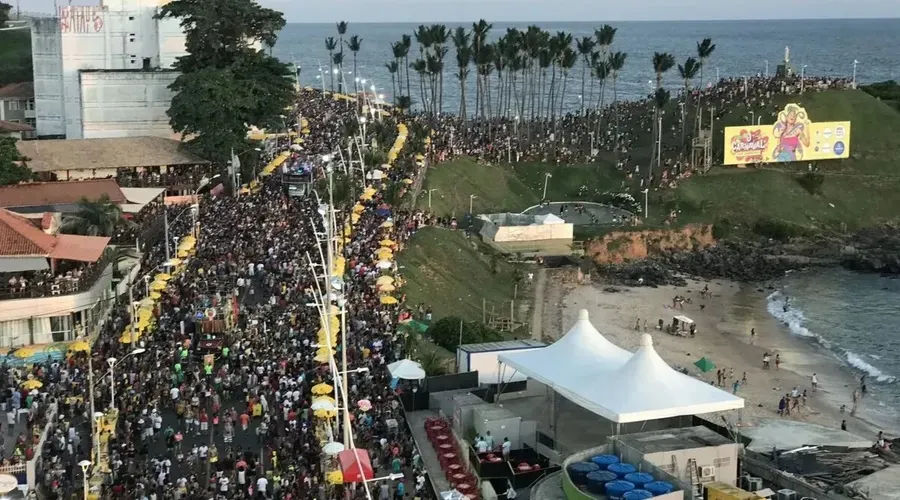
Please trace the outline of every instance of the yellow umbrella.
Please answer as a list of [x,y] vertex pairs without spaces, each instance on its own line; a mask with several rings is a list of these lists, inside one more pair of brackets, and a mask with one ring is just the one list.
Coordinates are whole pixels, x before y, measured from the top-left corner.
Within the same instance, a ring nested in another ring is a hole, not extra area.
[[166,265],[173,266],[171,267],[177,266],[181,264],[181,260],[176,258],[172,258],[174,259],[170,259],[166,264]]
[[391,221],[386,221],[381,224],[381,227],[385,228],[389,228],[393,227],[394,223]]
[[376,255],[381,259],[391,259],[393,256],[393,251],[390,249],[385,247],[381,247],[380,249],[376,251]]
[[379,285],[379,290],[382,292],[392,292],[396,290],[396,287],[392,284],[387,284],[383,285]]
[[144,330],[150,326],[150,320],[145,320],[141,319],[136,325],[137,330]]
[[155,291],[151,291],[150,295],[150,299],[151,298],[155,300],[160,298],[161,296],[161,294],[159,292]]
[[329,394],[333,391],[333,387],[326,383],[321,383],[316,385],[311,388],[311,392],[316,395],[324,395]]
[[188,256],[189,255],[189,251],[185,250],[178,250],[177,255],[179,258],[183,258]]
[[303,128],[301,131],[302,134],[306,135],[310,134],[310,129],[308,128]]
[[359,220],[360,218],[359,214],[357,214],[353,213],[352,215],[351,213],[351,222],[352,224],[356,224]]
[[326,480],[329,484],[336,485],[343,484],[344,482],[342,471],[338,470],[333,471],[329,471],[326,475]]
[[319,353],[313,358],[315,362],[324,364],[328,362],[329,358],[328,354],[323,353]]
[[[131,341],[132,337],[131,332],[127,331],[121,335],[119,339],[120,342],[124,344],[129,344]],[[135,340],[139,340],[141,336],[140,332],[135,332],[134,337]]]
[[37,354],[37,350],[31,347],[25,347],[18,349],[14,352],[14,356],[21,359],[24,359],[32,357]]
[[415,157],[416,160],[424,160],[425,158],[425,156],[421,154],[416,154]]
[[401,182],[407,185],[411,185],[413,182],[411,179],[407,178],[406,178],[401,181]]
[[388,239],[384,239],[379,242],[379,244],[382,246],[389,247],[387,246],[392,246],[396,244],[397,243],[392,240]]
[[388,296],[382,296],[380,302],[385,305],[391,305],[396,304],[399,302],[398,301],[395,297],[387,295]]
[[153,316],[153,312],[148,309],[143,308],[139,309],[137,314],[140,322],[141,321],[150,320]]
[[166,273],[160,273],[155,276],[155,280],[158,281],[166,281],[170,279],[171,279],[171,275]]
[[352,210],[353,213],[360,213],[364,211],[366,209],[365,208],[362,204],[358,203],[356,204],[355,204]]
[[312,399],[310,403],[322,402],[329,403],[333,405],[336,405],[336,399],[330,396],[319,396]]
[[387,275],[379,277],[376,281],[376,285],[380,285],[393,284],[395,279],[391,276]]
[[335,418],[337,414],[337,410],[317,410],[314,412],[314,416],[318,418]]
[[166,287],[166,283],[161,281],[154,281],[150,286],[151,290],[157,291],[161,291],[165,289]]
[[22,387],[27,390],[32,390],[41,388],[44,384],[40,381],[35,379],[30,379],[22,382]]
[[[360,195],[359,199],[363,201],[368,201],[372,199],[374,195],[367,192],[364,192],[364,193]],[[358,214],[353,213],[352,216],[356,216],[358,220]]]
[[83,340],[78,340],[69,345],[68,351],[73,352],[85,352],[90,351],[90,345],[87,341]]

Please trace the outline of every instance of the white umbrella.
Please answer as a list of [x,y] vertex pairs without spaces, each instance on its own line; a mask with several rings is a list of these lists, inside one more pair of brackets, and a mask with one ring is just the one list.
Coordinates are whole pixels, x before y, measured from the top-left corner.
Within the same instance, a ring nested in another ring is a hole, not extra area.
[[386,260],[382,260],[377,262],[376,267],[383,270],[390,269],[393,265],[391,261]]
[[393,378],[409,380],[420,380],[425,378],[426,374],[420,363],[417,362],[410,359],[406,359],[389,364],[387,367]]
[[342,443],[334,442],[333,441],[328,443],[323,447],[323,451],[326,455],[333,456],[338,454],[343,451],[344,451],[345,447]]
[[332,402],[328,400],[316,400],[311,404],[310,408],[314,411],[324,410],[329,411],[336,410],[336,406]]

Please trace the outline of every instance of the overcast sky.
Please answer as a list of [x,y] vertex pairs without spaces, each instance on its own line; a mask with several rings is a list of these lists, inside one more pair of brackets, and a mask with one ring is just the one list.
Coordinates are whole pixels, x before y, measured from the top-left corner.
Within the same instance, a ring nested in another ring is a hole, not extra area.
[[[340,19],[355,22],[466,22],[483,18],[496,22],[508,21],[519,22],[582,21],[782,19],[839,18],[877,18],[900,17],[900,0],[754,0],[750,2],[717,0],[629,0],[625,1],[571,0],[257,0],[260,4],[283,11],[288,22],[333,22]],[[23,11],[53,12],[54,0],[19,0]],[[100,0],[72,0],[71,5],[97,5]],[[59,5],[67,5],[69,0],[56,0]],[[4,0],[15,5],[17,0]]]

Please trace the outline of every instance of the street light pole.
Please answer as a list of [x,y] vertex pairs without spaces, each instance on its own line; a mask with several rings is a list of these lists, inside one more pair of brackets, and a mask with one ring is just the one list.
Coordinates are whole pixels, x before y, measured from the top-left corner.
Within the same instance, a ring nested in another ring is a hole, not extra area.
[[437,188],[433,188],[428,190],[428,207],[430,211],[432,207],[432,192],[440,190]]
[[470,201],[469,214],[473,214],[473,204],[474,200],[477,196],[473,194],[470,194]]
[[552,174],[548,173],[545,173],[545,179],[543,188],[542,201],[543,201],[547,199],[547,195],[548,183],[549,179],[552,178]]
[[88,470],[92,464],[92,462],[88,460],[83,460],[78,463],[83,473],[83,496],[84,500],[87,500],[89,495],[89,485],[88,478],[87,474]]
[[163,210],[164,212],[164,229],[165,247],[165,251],[166,261],[169,261],[171,257],[170,255],[169,242],[169,232],[168,211],[166,206]]
[[857,70],[858,60],[854,60],[853,63],[852,88],[853,86],[854,90],[857,86],[856,77],[857,79]]
[[804,93],[805,87],[805,68],[808,66],[804,64],[801,68],[801,87],[800,94]]
[[648,217],[648,198],[649,188],[646,188],[642,191],[645,196],[644,213],[644,214],[645,224]]

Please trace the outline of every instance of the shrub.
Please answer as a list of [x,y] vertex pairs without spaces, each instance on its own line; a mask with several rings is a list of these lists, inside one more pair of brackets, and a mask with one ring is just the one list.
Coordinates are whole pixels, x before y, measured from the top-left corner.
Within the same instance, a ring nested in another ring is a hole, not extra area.
[[787,242],[793,238],[802,236],[806,234],[806,229],[799,225],[781,220],[765,218],[758,219],[753,228],[753,232],[758,235],[781,242]]
[[[452,352],[460,343],[460,337],[462,337],[462,344],[467,344],[489,342],[494,342],[503,340],[503,336],[497,331],[477,322],[466,322],[459,317],[449,316],[440,319],[431,325],[426,333],[436,344]],[[462,333],[460,336],[460,326],[462,323]]]
[[724,239],[728,237],[732,230],[732,224],[726,217],[715,222],[712,228],[712,235],[716,240],[720,240]]
[[820,173],[811,171],[800,175],[795,179],[810,195],[816,195],[820,194],[826,177]]

